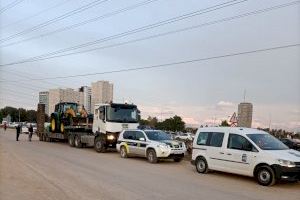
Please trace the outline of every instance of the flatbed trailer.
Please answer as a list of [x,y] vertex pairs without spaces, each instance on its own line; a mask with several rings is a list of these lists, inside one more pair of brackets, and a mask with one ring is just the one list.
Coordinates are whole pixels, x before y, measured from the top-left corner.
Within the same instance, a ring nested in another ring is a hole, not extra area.
[[75,147],[74,146],[79,148],[84,147],[92,147],[94,146],[95,136],[93,132],[91,126],[90,128],[78,126],[73,126],[75,127],[70,126],[66,126],[65,128],[65,132],[64,133],[58,132],[51,132],[49,127],[45,128],[44,132],[40,135],[40,139],[41,141],[52,142],[56,140],[67,141],[68,141],[69,145],[73,147]]

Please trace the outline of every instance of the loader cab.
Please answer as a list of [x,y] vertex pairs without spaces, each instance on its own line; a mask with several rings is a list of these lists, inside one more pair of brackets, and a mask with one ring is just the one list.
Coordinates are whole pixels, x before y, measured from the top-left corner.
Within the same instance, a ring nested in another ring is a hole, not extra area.
[[62,112],[66,112],[66,110],[71,109],[75,111],[77,111],[78,105],[77,103],[73,103],[65,102],[63,103],[59,103],[55,105],[55,112],[61,113]]

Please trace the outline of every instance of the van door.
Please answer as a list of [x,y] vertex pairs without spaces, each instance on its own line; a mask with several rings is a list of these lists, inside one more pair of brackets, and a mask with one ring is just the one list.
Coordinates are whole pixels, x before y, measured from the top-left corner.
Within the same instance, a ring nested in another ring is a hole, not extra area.
[[228,172],[251,176],[253,175],[253,163],[255,162],[258,150],[249,142],[247,138],[246,138],[241,135],[230,133],[228,137],[227,146],[224,157],[226,161],[225,167],[226,166]]
[[136,139],[136,143],[137,143],[136,149],[135,151],[137,155],[141,156],[145,156],[146,154],[146,147],[147,145],[146,138],[143,132],[141,131],[136,131],[136,136],[135,134]]
[[224,137],[225,133],[223,132],[210,132],[208,137],[208,141],[207,146],[208,146],[207,153],[209,157],[210,164],[209,165],[210,168],[216,170],[224,171],[224,153],[223,149]]
[[123,135],[124,141],[127,145],[128,149],[126,150],[128,150],[128,154],[136,154],[136,144],[135,135],[135,131],[125,131]]

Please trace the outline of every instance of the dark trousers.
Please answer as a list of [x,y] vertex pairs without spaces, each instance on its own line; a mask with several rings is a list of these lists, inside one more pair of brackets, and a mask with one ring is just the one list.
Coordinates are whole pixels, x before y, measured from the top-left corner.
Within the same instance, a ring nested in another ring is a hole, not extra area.
[[29,132],[28,138],[30,142],[31,141],[33,133],[34,132]]
[[16,136],[16,141],[20,140],[19,139],[19,137],[20,133],[17,133]]

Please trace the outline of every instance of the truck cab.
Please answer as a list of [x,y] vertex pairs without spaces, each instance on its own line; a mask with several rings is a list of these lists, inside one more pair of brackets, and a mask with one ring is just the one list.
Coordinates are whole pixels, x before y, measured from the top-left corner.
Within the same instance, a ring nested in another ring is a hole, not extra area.
[[108,104],[96,104],[95,106],[93,124],[93,128],[92,130],[95,136],[94,146],[97,152],[105,152],[107,148],[116,148],[117,140],[120,133],[122,131],[125,129],[135,129],[138,127],[139,113],[136,105],[130,104],[123,104],[112,103]]

